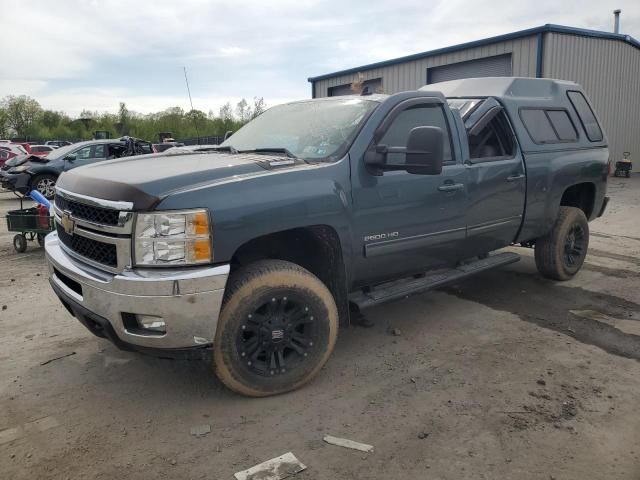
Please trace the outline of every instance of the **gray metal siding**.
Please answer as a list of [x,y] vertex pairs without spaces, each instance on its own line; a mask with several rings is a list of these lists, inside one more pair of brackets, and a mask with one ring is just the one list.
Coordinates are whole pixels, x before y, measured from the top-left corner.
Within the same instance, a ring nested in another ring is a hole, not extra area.
[[428,84],[460,79],[482,77],[508,77],[512,76],[512,53],[488,57],[435,67],[427,68],[427,80]]
[[608,137],[610,153],[613,161],[621,159],[623,151],[630,151],[637,167],[640,163],[640,49],[620,41],[605,39],[582,37],[557,33],[545,33],[543,73],[544,77],[570,80],[581,84],[591,101]]
[[[514,76],[528,76],[535,77],[536,71],[537,35],[530,36],[439,55],[373,69],[361,71],[365,80],[377,78],[382,78],[384,93],[390,94],[419,88],[427,84],[426,73],[428,68],[503,54],[512,54],[512,70]],[[317,81],[314,84],[314,92],[316,97],[326,97],[329,87],[347,84],[352,82],[357,78],[357,74],[348,74]]]

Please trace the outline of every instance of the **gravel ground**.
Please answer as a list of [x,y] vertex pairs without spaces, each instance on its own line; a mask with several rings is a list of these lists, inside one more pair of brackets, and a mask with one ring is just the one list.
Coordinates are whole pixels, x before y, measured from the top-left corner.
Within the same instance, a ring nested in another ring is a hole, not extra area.
[[[640,479],[640,415],[637,411],[640,386],[640,174],[629,179],[610,179],[611,204],[607,216],[592,223],[591,247],[585,268],[571,282],[557,283],[545,280],[536,273],[531,250],[513,249],[524,256],[519,263],[481,275],[450,287],[371,309],[365,313],[376,323],[372,329],[353,327],[342,331],[333,357],[315,381],[298,392],[266,399],[247,399],[225,390],[205,363],[162,360],[118,350],[106,341],[95,338],[64,310],[48,286],[42,250],[32,244],[24,254],[14,253],[4,222],[0,228],[0,475],[1,479],[233,479],[233,473],[290,451],[309,467],[295,479],[496,479]],[[374,445],[375,451],[368,454],[323,443],[325,433]],[[19,204],[9,193],[0,194],[0,216]],[[199,437],[190,434],[191,428],[210,424],[211,432]]]

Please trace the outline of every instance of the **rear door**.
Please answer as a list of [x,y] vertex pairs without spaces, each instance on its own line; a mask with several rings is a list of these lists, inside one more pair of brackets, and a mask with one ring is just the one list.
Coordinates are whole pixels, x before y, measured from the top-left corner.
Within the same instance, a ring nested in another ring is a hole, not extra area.
[[483,254],[508,245],[514,241],[522,223],[526,193],[526,179],[523,158],[509,120],[503,108],[495,98],[488,98],[465,119],[469,145],[470,158],[467,162],[468,182],[468,207],[466,215],[467,233],[467,251],[476,254]]

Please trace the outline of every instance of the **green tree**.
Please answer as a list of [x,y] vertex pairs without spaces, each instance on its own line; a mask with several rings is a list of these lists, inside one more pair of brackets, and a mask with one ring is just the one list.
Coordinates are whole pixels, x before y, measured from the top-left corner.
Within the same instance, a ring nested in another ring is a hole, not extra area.
[[56,127],[61,123],[63,119],[63,115],[61,112],[57,112],[49,110],[44,110],[42,114],[41,121],[42,125],[48,129],[52,129]]
[[266,110],[266,104],[263,97],[254,97],[254,103],[253,110],[251,114],[251,119],[252,119],[258,116]]
[[236,113],[238,118],[241,122],[245,122],[251,118],[251,110],[246,99],[242,98],[236,106]]
[[28,135],[33,124],[42,113],[42,109],[38,102],[34,99],[25,95],[17,96],[9,95],[2,100],[1,105],[6,111],[6,122],[9,128],[15,131],[18,136],[23,137]]
[[124,102],[120,102],[118,116],[118,120],[115,126],[118,131],[121,135],[129,135],[130,127],[130,114]]
[[4,107],[0,107],[0,136],[2,139],[6,139],[9,135],[8,118],[8,114],[5,108]]
[[232,121],[233,119],[233,110],[231,105],[228,101],[221,108],[220,106],[219,115],[220,119],[224,122],[225,121]]

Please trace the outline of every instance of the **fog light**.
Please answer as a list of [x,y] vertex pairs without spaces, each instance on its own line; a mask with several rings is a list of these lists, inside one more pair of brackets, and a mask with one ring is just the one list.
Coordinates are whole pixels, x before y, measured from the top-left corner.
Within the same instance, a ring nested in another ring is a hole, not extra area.
[[166,325],[164,320],[160,317],[148,315],[143,315],[137,314],[137,320],[139,325],[143,330],[156,333],[166,333]]

